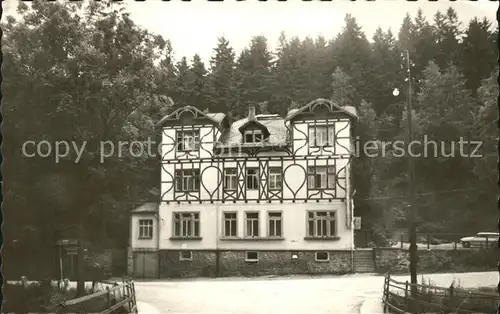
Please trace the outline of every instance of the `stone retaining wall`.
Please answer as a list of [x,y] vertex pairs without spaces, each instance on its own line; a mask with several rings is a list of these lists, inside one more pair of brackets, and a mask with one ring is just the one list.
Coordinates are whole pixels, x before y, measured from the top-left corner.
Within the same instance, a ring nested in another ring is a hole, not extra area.
[[[419,258],[417,264],[418,272],[426,272],[428,273],[453,271],[457,272],[468,271],[482,271],[495,270],[498,256],[498,249],[494,248],[489,248],[485,249],[471,249],[449,250],[440,249],[424,250],[419,250],[418,253]],[[377,272],[386,272],[391,269],[393,272],[408,271],[409,259],[409,253],[407,249],[393,248],[375,248],[375,263]]]

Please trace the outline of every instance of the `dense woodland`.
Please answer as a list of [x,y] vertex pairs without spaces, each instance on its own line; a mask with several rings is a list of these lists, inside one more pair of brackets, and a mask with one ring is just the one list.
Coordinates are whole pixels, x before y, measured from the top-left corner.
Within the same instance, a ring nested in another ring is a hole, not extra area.
[[[108,247],[125,247],[128,241],[129,211],[146,201],[157,201],[159,197],[160,167],[158,159],[132,157],[126,149],[120,159],[116,154],[100,164],[98,150],[100,141],[143,140],[156,136],[152,125],[163,115],[180,106],[193,105],[203,110],[230,113],[234,119],[246,114],[249,104],[257,105],[258,111],[285,114],[290,108],[304,105],[319,97],[332,99],[339,104],[356,106],[360,116],[355,132],[360,141],[375,140],[393,141],[406,138],[405,100],[407,95],[403,51],[409,49],[412,61],[413,121],[416,139],[457,140],[461,137],[485,142],[481,149],[484,158],[419,158],[415,159],[419,231],[450,232],[472,232],[494,230],[498,214],[496,210],[496,147],[497,125],[496,41],[498,31],[482,16],[461,25],[455,11],[436,12],[432,20],[426,20],[422,13],[404,18],[398,31],[378,29],[372,38],[367,38],[362,29],[362,22],[347,14],[343,30],[334,38],[297,38],[282,34],[276,50],[271,52],[267,38],[254,36],[242,52],[235,51],[228,40],[222,37],[214,44],[213,56],[207,65],[198,57],[174,56],[169,40],[142,30],[118,4],[110,6],[94,1],[88,6],[72,2],[34,2],[30,8],[21,3],[19,7],[20,19],[7,18],[3,24],[3,61],[4,167],[4,216],[7,222],[3,227],[6,243],[55,243],[55,239],[74,235],[77,226],[84,226],[86,239],[97,245]],[[354,179],[356,215],[363,216],[363,227],[374,230],[377,241],[382,242],[393,231],[407,226],[408,160],[404,158],[359,156],[355,161]],[[28,140],[88,142],[82,158],[76,164],[74,152],[56,164],[53,157],[22,157],[22,144]],[[391,93],[397,87],[402,93],[396,97]]]

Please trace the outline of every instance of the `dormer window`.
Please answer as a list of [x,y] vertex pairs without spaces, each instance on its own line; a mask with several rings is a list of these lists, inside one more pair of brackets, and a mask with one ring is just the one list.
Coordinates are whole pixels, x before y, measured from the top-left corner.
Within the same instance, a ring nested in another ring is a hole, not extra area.
[[245,143],[258,143],[262,142],[263,139],[262,132],[261,130],[246,130],[244,134]]
[[180,151],[194,151],[199,149],[199,131],[197,130],[181,130],[177,131],[177,150]]

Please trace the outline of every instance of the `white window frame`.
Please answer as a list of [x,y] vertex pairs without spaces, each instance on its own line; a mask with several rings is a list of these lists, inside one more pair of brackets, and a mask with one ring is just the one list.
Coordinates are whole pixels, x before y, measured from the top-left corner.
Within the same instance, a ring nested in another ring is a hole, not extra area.
[[228,191],[233,191],[237,189],[238,180],[237,179],[237,169],[235,168],[228,168],[224,170],[224,189]]
[[[326,262],[330,261],[330,253],[327,251],[319,251],[315,252],[315,261],[318,262]],[[326,253],[327,257],[326,259],[319,259],[318,257],[318,253],[324,253],[322,254]]]
[[[309,211],[308,210],[306,220],[307,218],[306,233],[308,237],[318,238],[331,237],[336,237],[338,230],[338,224],[336,211]],[[312,223],[312,231],[311,228],[311,221]],[[333,225],[333,231],[331,230]]]
[[309,125],[309,147],[330,147],[334,146],[335,139],[334,129],[335,131],[334,125]]
[[269,170],[269,189],[272,190],[281,190],[282,188],[282,169],[278,167],[270,167]]
[[[226,237],[237,237],[238,235],[238,213],[236,212],[223,212],[223,236]],[[229,222],[230,227],[229,233],[227,228],[226,227],[226,222]],[[234,215],[234,219],[233,217],[227,218],[226,215]],[[233,228],[233,224],[234,226],[234,234],[232,234]]]
[[[259,260],[259,252],[257,251],[246,251],[245,254],[245,261],[248,262],[258,262]],[[249,258],[249,253],[254,254],[255,252],[256,258]]]
[[138,222],[139,231],[139,235],[138,238],[141,239],[152,239],[153,237],[153,219],[139,219]]
[[[245,172],[246,176],[246,189],[249,190],[258,190],[259,188],[259,169],[257,168],[247,168]],[[250,171],[255,171],[255,174],[250,175],[249,172]],[[252,187],[249,187],[250,184],[248,183],[253,182]],[[251,180],[253,181],[248,181]]]
[[314,190],[317,189],[334,189],[336,184],[335,179],[335,166],[331,165],[325,166],[308,166],[308,189]]
[[[193,259],[193,253],[194,252],[190,251],[183,250],[179,252],[179,260],[182,261],[192,261]],[[186,257],[182,255],[185,253],[189,253],[189,257]]]
[[199,150],[199,130],[177,130],[176,138],[177,144],[176,146],[178,151],[180,152],[195,151]]
[[[267,219],[268,225],[268,237],[276,237],[280,238],[283,237],[283,213],[280,211],[269,211],[268,214],[268,221]],[[281,224],[280,225],[280,234],[277,234],[276,230],[278,229],[276,227],[277,223]],[[274,226],[274,231],[272,234],[271,230],[271,226]],[[275,215],[279,214],[279,218]]]
[[199,238],[201,233],[200,212],[173,212],[173,227],[172,231],[173,233],[173,237],[180,238]]
[[175,183],[177,192],[198,192],[200,189],[200,173],[199,169],[178,169],[174,171],[175,175]]
[[[247,143],[261,143],[263,140],[263,135],[261,130],[255,129],[253,130],[246,130],[244,133],[244,142]],[[251,139],[249,142],[248,137],[251,137]]]
[[[255,238],[260,237],[260,213],[255,211],[248,211],[250,212],[245,212],[245,236],[251,238]],[[249,218],[249,215],[257,215],[257,218],[253,217]]]

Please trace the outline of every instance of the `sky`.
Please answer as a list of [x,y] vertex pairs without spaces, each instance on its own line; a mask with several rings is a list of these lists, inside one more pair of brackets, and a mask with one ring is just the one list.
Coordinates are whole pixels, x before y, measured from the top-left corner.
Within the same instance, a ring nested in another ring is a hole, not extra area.
[[[345,15],[349,13],[355,17],[369,40],[378,26],[385,30],[390,28],[396,35],[407,11],[413,17],[420,7],[427,19],[431,20],[437,10],[444,12],[450,5],[456,10],[459,18],[465,26],[473,16],[489,18],[495,26],[499,1],[480,0],[476,2],[465,0],[460,0],[453,2],[442,0],[435,2],[424,0],[409,2],[402,0],[379,0],[372,2],[361,1],[335,0],[330,2],[293,0],[282,2],[271,0],[264,2],[253,0],[240,1],[228,0],[221,2],[210,2],[206,0],[193,0],[189,2],[178,0],[165,1],[157,0],[147,0],[143,2],[124,0],[127,10],[136,23],[154,33],[159,34],[172,42],[176,59],[186,56],[190,60],[197,52],[204,62],[208,64],[218,37],[225,36],[238,54],[249,43],[252,36],[265,35],[271,49],[275,48],[282,30],[289,37],[297,36],[301,38],[323,35],[327,40],[335,37],[342,30]],[[14,12],[18,0],[6,0],[8,13]]]

